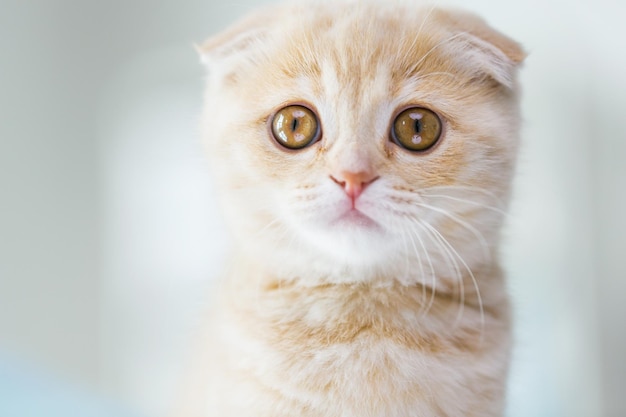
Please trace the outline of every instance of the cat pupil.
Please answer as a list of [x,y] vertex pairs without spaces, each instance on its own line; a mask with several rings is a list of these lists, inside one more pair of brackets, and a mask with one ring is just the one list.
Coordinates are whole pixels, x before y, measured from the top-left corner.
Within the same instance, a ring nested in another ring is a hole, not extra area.
[[422,124],[420,120],[415,120],[414,128],[416,133],[418,134],[422,132]]
[[294,118],[294,119],[292,123],[292,131],[295,132],[297,130],[299,122],[298,123],[298,119]]

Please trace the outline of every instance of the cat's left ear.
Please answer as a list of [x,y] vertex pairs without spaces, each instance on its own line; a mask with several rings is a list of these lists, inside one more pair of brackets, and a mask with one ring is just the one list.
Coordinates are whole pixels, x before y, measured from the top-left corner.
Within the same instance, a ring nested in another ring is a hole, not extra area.
[[486,74],[499,83],[509,88],[513,87],[517,70],[527,55],[520,44],[489,26],[484,20],[474,15],[464,12],[457,11],[446,13],[443,18],[446,22],[456,32],[455,42],[459,47],[459,55],[463,62],[465,67],[474,71]]
[[246,52],[253,50],[265,37],[268,31],[268,22],[273,21],[274,14],[268,8],[259,10],[248,15],[221,32],[211,37],[200,45],[196,45],[196,49],[200,57],[202,63],[210,69],[214,69],[219,63],[244,56]]

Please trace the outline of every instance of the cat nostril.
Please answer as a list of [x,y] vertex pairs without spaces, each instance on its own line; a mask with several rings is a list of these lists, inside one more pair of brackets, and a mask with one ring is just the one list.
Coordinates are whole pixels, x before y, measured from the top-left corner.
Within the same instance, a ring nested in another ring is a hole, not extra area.
[[345,181],[341,181],[336,178],[335,177],[331,175],[330,177],[334,182],[343,187],[345,187],[346,182]]

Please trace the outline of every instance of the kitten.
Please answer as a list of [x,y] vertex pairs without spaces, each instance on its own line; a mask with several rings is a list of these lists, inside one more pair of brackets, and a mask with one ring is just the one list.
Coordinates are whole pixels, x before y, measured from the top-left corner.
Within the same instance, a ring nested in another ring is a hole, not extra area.
[[220,282],[204,333],[207,341],[182,415],[231,417],[349,416],[353,417],[502,416],[510,346],[510,315],[504,280],[497,258],[500,229],[509,195],[518,143],[519,118],[516,70],[525,56],[519,45],[470,14],[399,3],[334,1],[284,4],[257,12],[207,42],[200,50],[209,71],[203,130],[222,203],[235,243],[231,261]]

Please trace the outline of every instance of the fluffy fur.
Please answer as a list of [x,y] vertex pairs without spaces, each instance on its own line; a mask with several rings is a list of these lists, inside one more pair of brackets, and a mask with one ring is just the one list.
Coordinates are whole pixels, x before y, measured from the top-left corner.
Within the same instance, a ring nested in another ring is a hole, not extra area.
[[[231,261],[222,278],[203,334],[207,337],[179,416],[259,417],[328,416],[357,417],[498,416],[502,414],[510,344],[509,310],[502,272],[498,263],[499,231],[508,199],[518,143],[519,122],[516,71],[524,56],[520,46],[470,14],[411,4],[333,1],[286,4],[259,11],[210,40],[200,48],[209,73],[203,122],[204,134],[224,210],[235,240]],[[290,103],[304,103],[318,113],[323,132],[321,142],[299,151],[280,149],[267,129],[272,112]],[[411,153],[390,142],[390,124],[401,109],[412,105],[428,107],[442,116],[444,133],[439,143],[426,153]],[[373,222],[350,221],[342,217],[351,210],[351,199],[331,177],[347,172],[364,173],[376,178],[357,199],[356,208]]]

